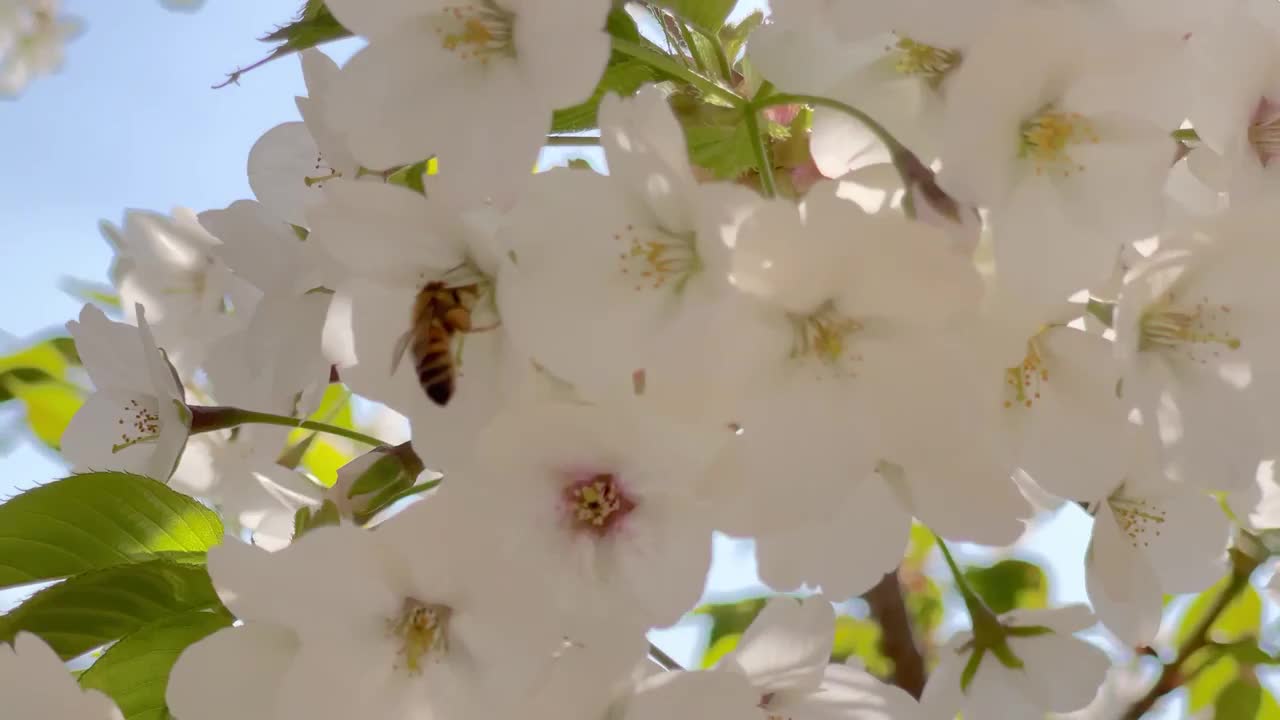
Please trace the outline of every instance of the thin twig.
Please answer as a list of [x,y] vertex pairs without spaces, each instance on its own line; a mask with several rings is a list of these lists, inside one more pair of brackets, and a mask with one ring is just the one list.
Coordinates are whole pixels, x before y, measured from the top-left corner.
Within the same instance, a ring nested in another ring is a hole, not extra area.
[[1174,660],[1163,667],[1156,682],[1145,695],[1133,704],[1123,716],[1121,720],[1138,720],[1153,707],[1161,698],[1185,684],[1191,678],[1184,670],[1184,666],[1190,657],[1209,643],[1209,630],[1224,611],[1249,584],[1250,574],[1259,565],[1258,561],[1238,550],[1231,549],[1232,573],[1227,584],[1213,601],[1207,611],[1189,633],[1186,642],[1179,650]]

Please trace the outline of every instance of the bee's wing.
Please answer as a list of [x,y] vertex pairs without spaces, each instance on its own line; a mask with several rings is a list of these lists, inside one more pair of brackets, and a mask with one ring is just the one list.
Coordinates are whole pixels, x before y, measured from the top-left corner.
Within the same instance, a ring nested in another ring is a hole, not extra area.
[[391,361],[390,373],[394,375],[402,359],[408,348],[415,331],[411,328],[400,336],[397,340],[393,350]]

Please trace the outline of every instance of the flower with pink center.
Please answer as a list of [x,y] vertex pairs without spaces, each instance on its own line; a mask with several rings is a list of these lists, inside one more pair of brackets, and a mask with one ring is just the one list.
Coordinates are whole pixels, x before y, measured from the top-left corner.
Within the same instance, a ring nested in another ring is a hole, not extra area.
[[[468,471],[450,481],[460,496],[456,502],[500,531],[504,557],[519,565],[535,566],[565,616],[589,625],[609,616],[609,625],[622,633],[673,623],[699,599],[710,562],[711,516],[698,502],[699,483],[719,447],[719,439],[668,421],[611,408],[572,404],[521,404],[499,415],[475,443],[479,451]],[[564,627],[565,636],[574,637],[582,628]]]

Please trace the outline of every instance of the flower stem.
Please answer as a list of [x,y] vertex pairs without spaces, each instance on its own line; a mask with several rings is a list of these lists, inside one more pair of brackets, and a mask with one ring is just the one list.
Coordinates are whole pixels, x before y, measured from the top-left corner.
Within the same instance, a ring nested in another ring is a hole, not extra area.
[[231,407],[215,406],[189,406],[192,413],[191,434],[195,434],[229,428],[244,424],[263,424],[307,429],[343,437],[372,446],[388,445],[384,441],[357,431],[325,423]]
[[754,102],[757,107],[761,109],[778,105],[808,105],[814,107],[824,107],[842,112],[856,119],[874,135],[889,151],[891,160],[900,177],[909,201],[915,177],[920,167],[925,167],[909,148],[904,145],[886,128],[865,112],[855,107],[837,100],[820,96],[801,94],[780,93]]
[[953,576],[957,588],[965,599],[966,605],[970,605],[970,598],[978,599],[976,595],[969,585],[958,565],[954,559],[948,547],[943,539],[935,533],[934,536],[937,544]]
[[640,61],[659,71],[683,81],[706,94],[727,102],[735,107],[742,107],[747,104],[745,98],[699,73],[683,65],[670,56],[649,49],[638,43],[619,38],[613,38],[613,47],[615,51]]
[[748,133],[750,137],[763,192],[769,198],[775,197],[777,193],[773,170],[773,163],[759,124],[759,113],[762,108],[770,106],[768,94],[772,92],[773,87],[771,83],[765,82],[760,88],[753,102],[743,107],[743,114]]

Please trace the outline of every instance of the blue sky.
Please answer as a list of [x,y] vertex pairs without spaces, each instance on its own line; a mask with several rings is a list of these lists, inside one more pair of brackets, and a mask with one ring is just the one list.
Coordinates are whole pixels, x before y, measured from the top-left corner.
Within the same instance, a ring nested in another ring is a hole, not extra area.
[[[178,204],[200,210],[224,206],[251,195],[244,170],[248,150],[265,129],[298,117],[292,98],[305,92],[297,59],[286,58],[246,74],[240,85],[211,90],[231,70],[262,57],[270,47],[254,39],[294,15],[300,0],[210,0],[199,13],[183,14],[165,11],[156,0],[65,0],[66,11],[85,19],[86,31],[68,46],[64,71],[38,80],[16,101],[0,102],[0,149],[4,170],[0,175],[0,253],[5,281],[0,283],[0,331],[19,338],[54,332],[77,313],[81,303],[56,289],[63,275],[103,282],[112,254],[96,228],[101,218],[118,224],[126,207],[167,211]],[[1055,600],[1077,600],[1083,592],[1081,532],[1087,532],[1087,521],[1077,512],[1041,531],[1028,551],[1054,559]],[[62,469],[56,459],[21,441],[0,460],[0,496],[58,476]],[[725,544],[710,584],[720,597],[759,589],[748,547]],[[682,661],[694,651],[696,632],[677,630],[663,643]],[[324,48],[342,62],[356,47],[347,41]],[[752,0],[737,10],[739,16],[764,3]]]
[[[0,248],[5,282],[0,282],[0,331],[19,338],[54,331],[77,313],[81,303],[56,289],[62,275],[104,282],[111,255],[96,226],[101,218],[119,224],[126,207],[166,211],[178,204],[201,210],[221,206],[250,195],[245,172],[248,148],[268,127],[298,117],[293,99],[304,88],[295,58],[271,63],[246,76],[240,86],[211,90],[228,72],[263,56],[270,46],[254,39],[294,16],[300,0],[212,1],[194,15],[166,11],[157,0],[64,0],[65,11],[83,18],[86,30],[68,45],[64,71],[35,81],[16,101],[0,101]],[[25,485],[54,476],[59,467],[36,449],[22,445],[0,460],[0,497],[14,484]]]

